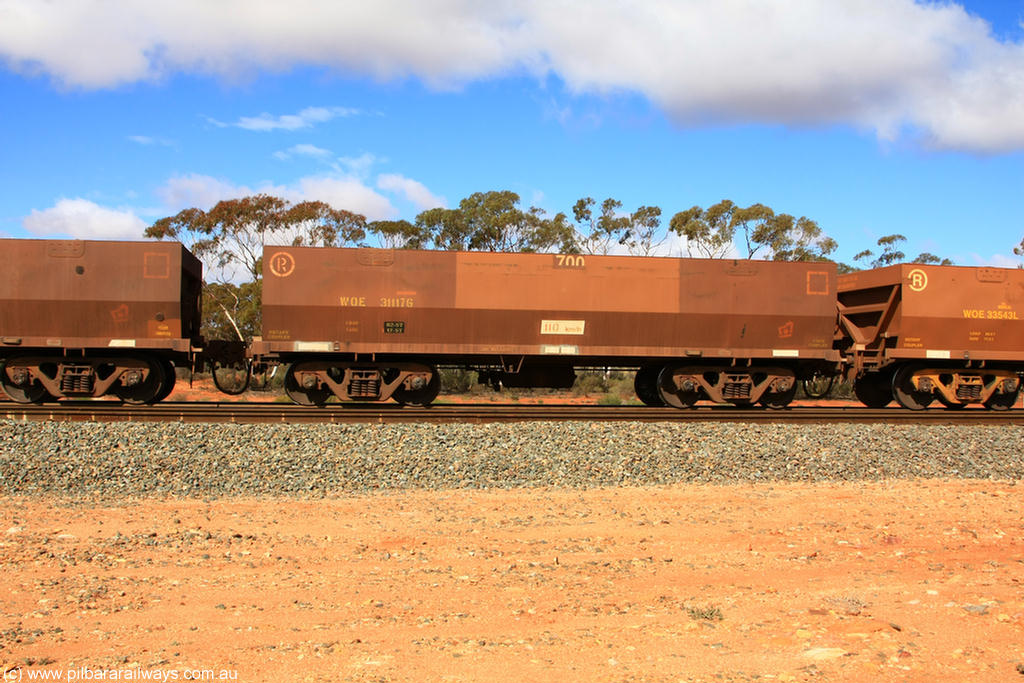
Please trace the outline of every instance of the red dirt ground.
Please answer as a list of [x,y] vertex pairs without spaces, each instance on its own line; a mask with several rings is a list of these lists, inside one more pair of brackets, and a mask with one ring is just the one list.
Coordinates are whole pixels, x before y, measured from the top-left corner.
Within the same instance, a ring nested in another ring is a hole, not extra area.
[[1024,681],[1024,489],[1011,482],[901,481],[868,484],[689,486],[637,489],[404,492],[323,500],[134,501],[116,506],[5,498],[0,509],[0,655],[8,680],[29,680],[43,672],[119,675],[172,677],[205,671],[242,681],[875,681]]

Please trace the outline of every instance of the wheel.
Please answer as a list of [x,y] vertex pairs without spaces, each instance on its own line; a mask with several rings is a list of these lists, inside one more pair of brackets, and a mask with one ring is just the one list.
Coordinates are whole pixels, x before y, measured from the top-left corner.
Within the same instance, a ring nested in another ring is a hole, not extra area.
[[833,387],[836,378],[835,375],[823,375],[816,373],[810,378],[802,381],[804,393],[808,398],[815,399],[821,399],[827,397],[830,393]]
[[759,404],[771,409],[783,409],[792,401],[796,393],[797,387],[794,381],[793,385],[789,390],[782,392],[765,392],[759,400]]
[[285,376],[284,387],[286,393],[292,401],[299,405],[312,406],[323,406],[333,393],[328,388],[320,387],[305,388],[300,385],[296,377],[296,369],[297,365],[293,364],[288,369]]
[[893,395],[898,403],[903,407],[912,410],[924,410],[931,404],[934,398],[932,392],[921,391],[914,388],[912,381],[913,374],[921,368],[907,365],[896,371],[892,383]]
[[660,369],[652,366],[648,366],[639,368],[636,373],[634,383],[634,388],[637,398],[645,405],[655,407],[665,406],[665,402],[663,401],[659,392],[658,377]]
[[888,373],[870,373],[858,377],[854,382],[853,391],[858,400],[868,408],[881,408],[889,405],[893,398]]
[[657,386],[659,395],[665,405],[677,408],[686,408],[693,407],[701,397],[701,389],[697,387],[681,389],[676,386],[673,377],[677,369],[667,366],[659,372]]
[[164,381],[162,386],[153,401],[158,402],[165,400],[172,393],[177,381],[175,367],[171,361],[163,359]]
[[135,405],[153,403],[164,387],[165,379],[165,371],[163,362],[152,357],[143,359],[147,366],[148,372],[146,379],[136,385],[127,385],[121,384],[114,388],[112,393],[126,403]]
[[406,405],[426,407],[438,396],[441,386],[440,376],[435,367],[430,367],[431,377],[428,383],[423,387],[419,389],[408,389],[404,387],[397,388],[392,395],[393,399],[400,404]]
[[1009,393],[997,393],[992,395],[985,403],[985,407],[992,410],[1003,411],[1012,409],[1016,403],[1020,392],[1019,386],[1018,389]]
[[6,363],[0,370],[0,384],[2,384],[4,391],[12,401],[24,404],[39,403],[44,402],[49,395],[45,388],[40,384],[34,380],[30,380],[26,383],[20,384],[15,383],[9,375]]

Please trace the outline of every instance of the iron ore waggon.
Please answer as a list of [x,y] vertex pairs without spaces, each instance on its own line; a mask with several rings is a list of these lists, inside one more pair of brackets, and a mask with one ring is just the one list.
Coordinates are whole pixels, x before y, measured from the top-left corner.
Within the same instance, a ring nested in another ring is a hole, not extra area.
[[935,400],[951,409],[961,408],[973,403],[999,410],[1013,407],[1019,395],[1024,362],[1024,269],[903,264],[843,275],[839,280],[837,300],[840,328],[836,344],[845,355],[847,376],[853,379],[855,395],[867,406],[882,407],[894,400],[907,409],[922,410]]
[[169,242],[112,242],[67,240],[1,239],[0,244],[0,385],[12,400],[28,403],[60,398],[113,395],[129,403],[149,403],[169,396],[175,381],[174,365],[189,365],[200,341],[202,264],[180,244]]
[[687,407],[701,400],[782,407],[792,399],[799,379],[838,372],[840,356],[833,348],[836,322],[836,268],[834,264],[584,255],[269,247],[264,250],[263,335],[250,348],[255,361],[287,363],[285,390],[299,404],[321,404],[333,396],[346,400],[427,404],[436,397],[440,384],[437,366],[460,366],[476,370],[483,381],[507,387],[571,387],[577,368],[612,367],[636,369],[636,393],[647,404]]
[[264,251],[263,335],[249,343],[205,342],[200,336],[202,264],[178,243],[3,239],[0,245],[0,384],[12,400],[28,403],[64,398],[113,396],[134,404],[158,401],[171,394],[176,366],[221,368],[285,366],[285,390],[295,402],[315,406],[332,399],[429,404],[441,388],[438,368],[467,368],[495,387],[570,387],[580,368],[619,368],[636,371],[635,390],[643,403],[684,408],[701,401],[782,408],[792,400],[799,380],[845,375],[862,403],[876,408],[895,402],[918,411],[935,401],[953,410],[977,403],[991,409],[1011,409],[1018,400],[1024,368],[1024,270],[906,264],[837,276],[835,264],[615,256],[285,247],[269,247]]

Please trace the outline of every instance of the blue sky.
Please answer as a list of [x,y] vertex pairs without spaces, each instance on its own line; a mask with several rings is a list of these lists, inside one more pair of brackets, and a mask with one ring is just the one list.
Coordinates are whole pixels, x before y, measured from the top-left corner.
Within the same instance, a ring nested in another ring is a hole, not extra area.
[[[382,0],[374,3],[260,0],[44,3],[32,0],[0,0],[0,235],[121,239],[140,237],[145,225],[188,206],[208,208],[219,199],[266,191],[294,200],[317,199],[375,218],[407,218],[435,205],[453,206],[475,191],[509,189],[549,213],[568,212],[579,197],[615,197],[627,211],[646,204],[662,207],[664,225],[678,211],[727,199],[812,218],[841,245],[835,257],[847,261],[885,234],[904,233],[908,256],[927,250],[963,264],[1019,265],[1011,250],[1024,236],[1024,0],[931,4],[909,0],[723,0],[719,2],[575,0],[495,2]],[[686,253],[678,240],[665,249]]]

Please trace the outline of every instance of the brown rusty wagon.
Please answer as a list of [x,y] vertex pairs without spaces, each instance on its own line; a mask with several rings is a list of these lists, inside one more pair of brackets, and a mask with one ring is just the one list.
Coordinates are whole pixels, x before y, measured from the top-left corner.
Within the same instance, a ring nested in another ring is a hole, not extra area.
[[344,400],[428,404],[439,390],[438,365],[476,369],[482,381],[505,387],[571,387],[577,369],[616,367],[636,370],[636,393],[646,403],[687,407],[701,400],[782,407],[793,398],[798,380],[838,371],[839,355],[834,349],[836,274],[835,264],[580,255],[267,247],[264,252],[263,335],[250,349],[257,363],[288,362],[285,390],[299,404],[321,404],[334,395]]
[[0,243],[0,360],[3,364],[0,378],[4,391],[15,401],[28,403],[60,398],[114,396],[131,403],[151,403],[169,395],[175,383],[175,365],[189,365],[200,339],[201,263],[180,244],[156,242],[111,242],[67,240],[4,239]]
[[881,407],[895,400],[904,407],[920,411],[936,400],[952,410],[978,403],[995,410],[1013,408],[1020,391],[1020,374],[1024,369],[1024,270],[982,267],[963,267],[904,264],[840,276],[838,302],[841,328],[837,343],[848,359],[847,372],[858,398],[867,406]]

